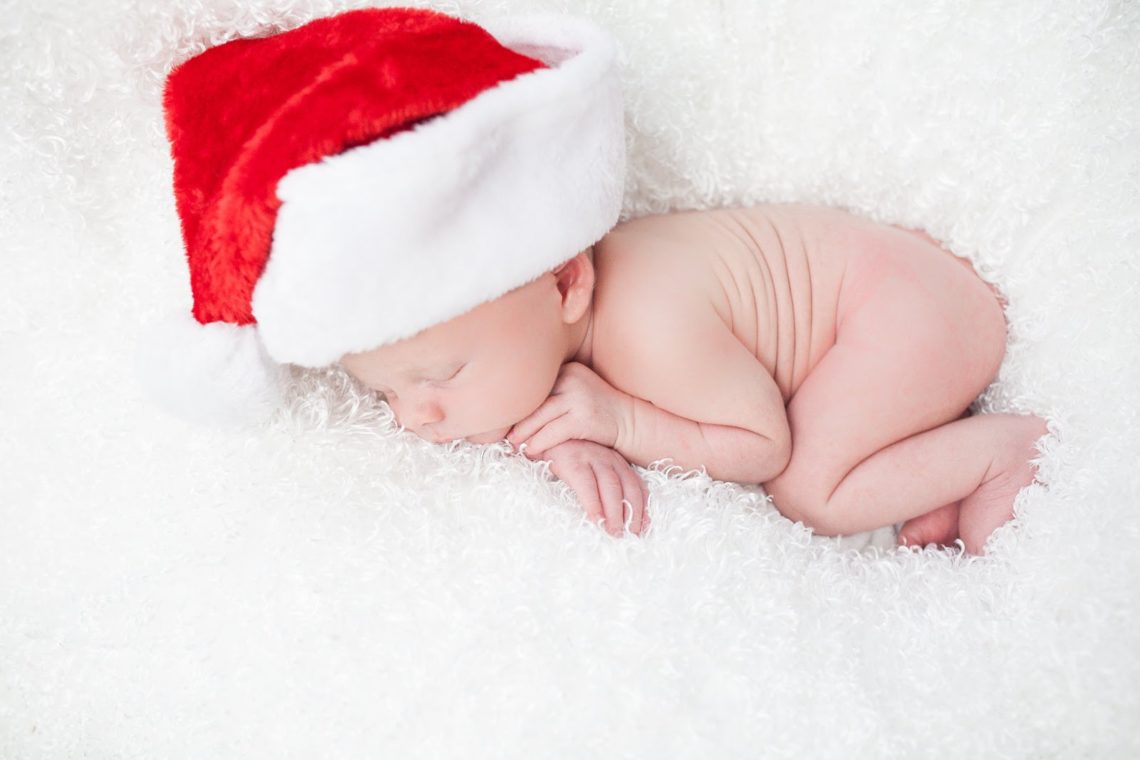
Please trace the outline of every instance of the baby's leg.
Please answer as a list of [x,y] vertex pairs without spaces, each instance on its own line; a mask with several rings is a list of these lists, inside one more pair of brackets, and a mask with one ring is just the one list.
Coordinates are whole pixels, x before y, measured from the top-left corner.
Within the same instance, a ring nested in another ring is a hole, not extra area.
[[959,536],[959,517],[961,501],[957,501],[908,520],[900,527],[897,538],[897,544],[904,546],[924,546],[931,544],[950,546]]
[[993,292],[972,272],[947,253],[914,236],[889,231],[882,234],[882,255],[855,260],[849,273],[860,288],[847,313],[841,309],[836,342],[798,389],[787,407],[793,442],[792,460],[782,474],[764,485],[781,511],[825,534],[853,533],[903,521],[961,501],[960,531],[969,551],[980,552],[987,535],[1010,516],[1015,492],[1032,480],[1032,444],[1045,430],[1041,419],[1011,415],[987,415],[957,419],[996,374],[1005,346],[1005,320]]
[[[950,545],[959,538],[959,514],[962,501],[959,500],[908,520],[900,527],[897,540],[900,545],[923,546],[930,544]],[[904,231],[917,236],[934,247],[941,247],[939,243],[922,230],[906,229]],[[996,287],[986,282],[987,287],[1003,308],[1006,304],[1004,297]],[[964,258],[954,257],[954,261],[968,270],[972,275],[976,275],[970,262]],[[969,416],[968,410],[961,417]]]
[[[949,546],[959,538],[959,513],[961,504],[960,500],[908,520],[899,528],[897,539],[897,544],[907,546],[924,546],[931,544]],[[969,409],[958,418],[961,419],[969,416]]]
[[874,454],[849,472],[826,502],[824,519],[816,518],[821,533],[853,533],[889,524],[939,508],[929,519],[944,519],[958,508],[958,531],[969,552],[980,555],[991,532],[1013,517],[1013,501],[1019,490],[1033,481],[1034,442],[1047,432],[1042,419],[1032,416],[988,414],[953,422],[903,440]]

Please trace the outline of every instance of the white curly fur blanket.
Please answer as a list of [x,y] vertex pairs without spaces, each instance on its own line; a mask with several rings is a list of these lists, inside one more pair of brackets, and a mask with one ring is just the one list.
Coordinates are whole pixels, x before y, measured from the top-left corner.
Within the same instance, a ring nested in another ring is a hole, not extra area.
[[133,378],[131,356],[142,323],[189,299],[159,102],[162,77],[173,62],[229,36],[267,31],[348,7],[332,0],[124,0],[11,1],[0,17],[0,758],[865,757],[1140,757],[1140,400],[1140,6],[1109,0],[860,0],[623,0],[472,0],[435,6],[478,20],[509,12],[554,8],[589,16],[613,31],[622,46],[631,152],[626,215],[776,199],[838,204],[885,221],[923,227],[968,258],[1009,297],[1010,345],[999,379],[978,403],[983,411],[1035,412],[1050,418],[1038,483],[1020,494],[1017,519],[994,535],[989,558],[968,559],[952,551],[851,550],[861,542],[817,538],[781,517],[759,492],[676,472],[649,471],[654,525],[648,537],[613,540],[584,522],[572,495],[537,466],[493,447],[433,447],[394,430],[390,415],[332,371],[299,375],[290,410],[266,430],[239,435],[184,426],[148,406]]

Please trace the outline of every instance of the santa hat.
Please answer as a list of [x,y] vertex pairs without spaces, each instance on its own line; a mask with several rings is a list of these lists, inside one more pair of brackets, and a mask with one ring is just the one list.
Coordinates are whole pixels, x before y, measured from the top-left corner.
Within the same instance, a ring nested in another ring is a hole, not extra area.
[[143,335],[139,357],[143,382],[161,405],[184,418],[238,424],[261,419],[280,404],[285,364],[315,367],[410,336],[531,281],[599,240],[619,220],[625,163],[623,111],[614,42],[606,33],[581,19],[548,15],[508,19],[480,26],[425,9],[388,8],[350,11],[267,37],[232,40],[177,65],[165,81],[164,106],[174,165],[174,192],[189,264],[193,306]]

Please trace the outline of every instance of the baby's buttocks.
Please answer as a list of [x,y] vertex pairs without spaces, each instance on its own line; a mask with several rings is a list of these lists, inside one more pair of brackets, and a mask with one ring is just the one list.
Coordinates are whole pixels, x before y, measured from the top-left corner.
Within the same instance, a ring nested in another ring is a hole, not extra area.
[[632,235],[649,244],[621,247],[638,249],[657,266],[670,267],[677,282],[692,283],[711,304],[727,328],[765,366],[776,382],[786,403],[835,340],[840,286],[851,251],[859,248],[860,234],[867,223],[840,211],[826,208],[788,205],[680,212],[632,220],[614,230],[628,240]]

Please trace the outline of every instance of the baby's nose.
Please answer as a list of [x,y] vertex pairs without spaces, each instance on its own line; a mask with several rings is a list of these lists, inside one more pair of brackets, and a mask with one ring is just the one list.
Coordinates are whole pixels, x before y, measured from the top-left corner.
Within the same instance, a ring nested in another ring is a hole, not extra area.
[[439,404],[424,400],[426,401],[413,401],[404,405],[404,408],[397,412],[397,418],[405,428],[417,431],[424,426],[440,422],[444,417],[443,411]]

